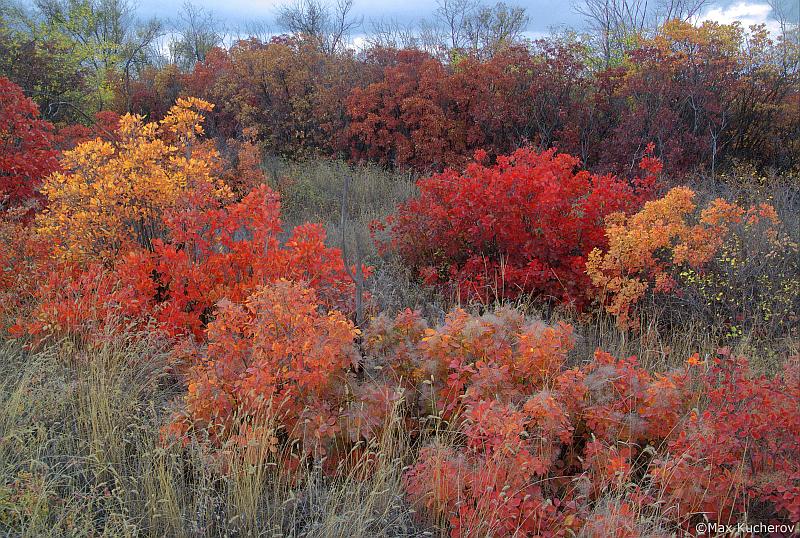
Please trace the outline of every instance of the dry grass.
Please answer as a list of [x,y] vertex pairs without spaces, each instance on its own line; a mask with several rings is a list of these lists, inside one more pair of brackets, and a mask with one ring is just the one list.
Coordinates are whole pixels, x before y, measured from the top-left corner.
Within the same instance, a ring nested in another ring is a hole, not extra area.
[[336,480],[328,479],[320,469],[308,469],[291,484],[267,454],[254,455],[255,464],[233,458],[226,473],[219,473],[219,464],[198,446],[166,448],[160,441],[159,429],[169,416],[170,401],[177,395],[175,380],[168,374],[167,356],[161,343],[140,335],[114,338],[91,350],[79,349],[70,341],[57,342],[31,354],[12,341],[0,344],[3,367],[0,383],[0,534],[15,536],[275,536],[336,537],[421,535],[401,494],[402,469],[409,456],[408,444],[396,421],[382,440],[366,451],[375,456],[373,465],[359,464]]
[[375,259],[376,251],[369,232],[369,225],[373,220],[382,219],[394,211],[397,205],[416,194],[415,178],[410,172],[390,171],[374,165],[352,166],[341,160],[316,159],[297,163],[275,158],[266,160],[265,167],[269,184],[281,193],[283,218],[290,227],[306,222],[321,222],[326,226],[331,245],[341,246],[342,232],[340,224],[342,196],[345,176],[349,175],[351,179],[348,195],[348,217],[351,224],[345,232],[351,252],[357,241],[366,259]]

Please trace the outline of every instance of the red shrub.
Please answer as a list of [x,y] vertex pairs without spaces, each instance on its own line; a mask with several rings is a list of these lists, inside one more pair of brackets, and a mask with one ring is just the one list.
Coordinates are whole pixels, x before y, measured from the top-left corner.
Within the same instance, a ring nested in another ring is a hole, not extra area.
[[694,412],[685,419],[669,444],[669,454],[657,462],[652,474],[664,488],[667,501],[676,508],[676,520],[688,522],[693,515],[703,513],[710,520],[725,523],[741,521],[743,513],[748,512],[753,520],[775,523],[797,523],[800,519],[800,375],[796,359],[775,379],[751,376],[746,359],[723,355],[712,360],[707,374],[703,376],[703,391],[709,400],[708,406],[701,412]]
[[690,524],[692,516],[702,511],[710,520],[725,523],[744,520],[778,523],[796,522],[800,505],[800,419],[797,365],[775,379],[752,377],[743,359],[718,358],[706,373],[698,356],[690,357],[685,367],[663,374],[648,373],[634,358],[618,359],[598,350],[591,361],[564,371],[563,364],[570,347],[569,328],[529,324],[511,310],[476,318],[456,310],[439,329],[424,329],[410,312],[402,312],[394,324],[379,318],[375,333],[368,331],[366,344],[387,358],[397,348],[397,369],[416,375],[423,416],[439,412],[453,430],[448,445],[438,441],[420,451],[419,458],[405,476],[406,491],[411,501],[432,517],[448,524],[452,536],[558,536],[579,531],[609,533],[617,521],[620,536],[633,536],[645,529],[648,517],[658,518],[656,528]]
[[200,353],[189,375],[189,391],[186,397],[186,409],[177,416],[168,431],[181,438],[196,434],[209,437],[214,446],[220,447],[230,440],[245,446],[258,440],[252,430],[263,427],[273,429],[272,438],[299,444],[301,454],[315,457],[330,456],[329,465],[339,455],[344,455],[353,441],[372,438],[382,426],[395,398],[394,391],[374,384],[357,384],[351,370],[361,361],[353,342],[359,331],[339,311],[321,312],[315,292],[311,289],[282,279],[273,284],[259,288],[242,304],[227,302],[220,303],[217,319],[209,325],[207,350]]
[[39,187],[41,179],[58,168],[57,152],[53,147],[53,127],[50,123],[40,119],[39,109],[35,103],[24,95],[21,88],[4,77],[0,77],[0,153],[0,208],[13,207],[31,202]]
[[596,176],[584,171],[576,171],[579,161],[574,157],[549,151],[537,153],[530,149],[522,149],[507,157],[500,157],[494,167],[480,164],[486,153],[476,154],[476,162],[469,165],[463,175],[452,170],[418,181],[420,195],[402,205],[387,221],[390,237],[382,246],[393,249],[429,283],[445,285],[456,290],[463,297],[488,301],[494,298],[513,298],[521,294],[530,294],[584,306],[590,284],[585,272],[586,257],[592,249],[605,244],[604,218],[613,212],[634,210],[651,194],[659,166],[649,160],[641,163],[649,175],[631,183],[613,176]]
[[42,285],[41,276],[49,271],[52,265],[50,257],[50,244],[34,233],[31,226],[26,225],[28,211],[23,208],[16,208],[0,214],[0,331],[9,330],[15,337],[24,334],[24,321],[36,306],[35,295]]
[[[214,306],[222,299],[241,302],[259,286],[284,278],[306,283],[317,291],[321,303],[347,312],[352,309],[353,284],[347,275],[339,250],[325,246],[325,232],[321,225],[305,224],[296,228],[285,242],[281,244],[280,202],[277,194],[264,185],[254,190],[239,202],[226,207],[176,211],[166,217],[167,240],[153,239],[152,250],[136,248],[116,260],[112,268],[90,265],[87,269],[63,263],[47,277],[37,294],[40,307],[29,327],[33,334],[52,332],[78,332],[86,335],[112,318],[132,320],[144,324],[155,321],[157,326],[173,336],[191,334],[202,341],[206,323],[213,318]],[[87,278],[94,283],[96,277],[104,283],[100,286],[87,286]]]
[[92,126],[88,126],[81,124],[75,124],[67,125],[58,129],[55,138],[55,144],[63,151],[74,149],[78,145],[98,137],[104,140],[111,141],[116,139],[116,133],[119,129],[120,115],[115,112],[109,110],[105,110],[94,114],[95,122]]

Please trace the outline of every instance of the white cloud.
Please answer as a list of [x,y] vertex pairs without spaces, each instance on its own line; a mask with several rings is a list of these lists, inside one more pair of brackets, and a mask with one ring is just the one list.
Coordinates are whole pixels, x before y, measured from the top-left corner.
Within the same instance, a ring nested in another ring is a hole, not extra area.
[[772,9],[767,3],[742,1],[731,5],[723,6],[714,4],[701,16],[701,20],[711,20],[725,24],[729,24],[735,21],[740,21],[746,31],[751,25],[762,24],[766,24],[768,31],[774,35],[780,31],[779,23],[774,19],[770,17]]

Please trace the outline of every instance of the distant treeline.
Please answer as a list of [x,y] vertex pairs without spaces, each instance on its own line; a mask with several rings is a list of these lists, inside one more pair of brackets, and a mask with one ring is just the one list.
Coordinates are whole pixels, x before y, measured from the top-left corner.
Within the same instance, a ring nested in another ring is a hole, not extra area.
[[[323,16],[318,23],[307,2],[282,8],[280,19],[286,35],[238,38],[227,47],[206,13],[186,5],[181,32],[163,49],[154,50],[161,27],[157,21],[125,25],[126,12],[117,13],[103,3],[48,1],[25,23],[0,23],[0,73],[21,86],[40,106],[44,118],[62,125],[88,122],[101,109],[162,117],[179,96],[196,96],[215,104],[205,127],[217,139],[247,139],[260,143],[267,152],[297,158],[312,155],[329,155],[427,171],[464,165],[478,148],[492,155],[508,154],[520,146],[553,147],[580,157],[593,170],[625,173],[634,169],[648,144],[655,143],[655,153],[673,174],[700,168],[712,173],[736,159],[779,170],[796,169],[800,152],[800,55],[796,27],[782,25],[781,35],[770,35],[763,26],[750,28],[708,22],[697,25],[677,18],[659,21],[654,28],[619,19],[614,27],[595,28],[594,36],[565,33],[532,42],[521,37],[528,17],[523,10],[499,4],[491,8],[440,2],[438,16],[453,23],[438,34],[402,33],[395,27],[375,25],[362,47],[347,46],[345,35],[355,28],[348,3],[336,9],[314,4]],[[80,23],[95,28],[92,39],[82,35]],[[456,8],[465,14],[458,27],[452,13]],[[685,18],[695,12],[678,10],[674,15]],[[85,11],[76,13],[74,5],[85,4]]]

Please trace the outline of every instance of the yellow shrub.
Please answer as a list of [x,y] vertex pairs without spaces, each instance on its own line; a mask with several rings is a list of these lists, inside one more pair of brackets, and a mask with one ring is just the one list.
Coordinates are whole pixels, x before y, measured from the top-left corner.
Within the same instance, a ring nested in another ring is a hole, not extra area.
[[38,230],[52,240],[57,257],[71,261],[109,260],[127,245],[136,243],[149,247],[152,240],[163,233],[163,217],[167,212],[191,205],[206,204],[230,197],[229,189],[214,174],[214,162],[220,158],[215,151],[197,140],[203,133],[201,112],[210,110],[212,105],[198,99],[180,99],[161,122],[145,122],[143,117],[129,114],[121,118],[116,140],[110,142],[99,139],[88,141],[65,153],[62,161],[63,171],[48,176],[42,190],[47,200],[47,208],[37,219]]

